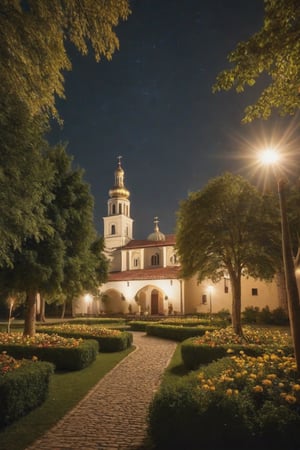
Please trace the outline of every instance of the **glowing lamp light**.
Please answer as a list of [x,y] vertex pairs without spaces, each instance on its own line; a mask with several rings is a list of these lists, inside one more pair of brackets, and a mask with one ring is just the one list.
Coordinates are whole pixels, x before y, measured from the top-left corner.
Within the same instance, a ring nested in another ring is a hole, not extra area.
[[262,152],[260,156],[260,161],[265,165],[271,165],[279,163],[280,157],[279,153],[275,150],[271,148],[269,148]]
[[90,294],[86,294],[84,297],[84,299],[87,304],[90,303],[91,299],[92,301],[92,296]]

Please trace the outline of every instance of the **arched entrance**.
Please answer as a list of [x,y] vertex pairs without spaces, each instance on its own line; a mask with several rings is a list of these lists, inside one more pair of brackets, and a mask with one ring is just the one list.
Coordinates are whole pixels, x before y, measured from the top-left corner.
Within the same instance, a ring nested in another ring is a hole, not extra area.
[[157,315],[159,312],[159,293],[155,288],[151,293],[151,315]]

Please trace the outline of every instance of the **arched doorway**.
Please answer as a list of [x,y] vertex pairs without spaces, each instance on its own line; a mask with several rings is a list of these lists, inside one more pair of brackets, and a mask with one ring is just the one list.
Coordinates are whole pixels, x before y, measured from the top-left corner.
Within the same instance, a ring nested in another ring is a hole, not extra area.
[[159,312],[159,293],[155,288],[151,293],[151,315],[157,315]]

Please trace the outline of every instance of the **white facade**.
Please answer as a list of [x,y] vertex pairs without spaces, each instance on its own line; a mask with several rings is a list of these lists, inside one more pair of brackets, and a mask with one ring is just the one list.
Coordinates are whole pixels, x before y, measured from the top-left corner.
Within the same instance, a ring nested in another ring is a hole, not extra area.
[[[124,183],[124,175],[119,156],[118,166],[115,172],[115,184],[109,192],[108,213],[103,219],[104,223],[105,252],[110,262],[108,282],[100,287],[100,299],[89,302],[79,301],[75,308],[75,314],[100,314],[104,312],[110,314],[146,314],[157,315],[180,314],[191,314],[205,312],[210,312],[214,313],[223,310],[231,310],[232,297],[231,292],[230,280],[225,278],[217,283],[213,283],[209,280],[199,284],[195,276],[187,281],[179,278],[180,265],[175,252],[175,235],[165,235],[159,230],[157,217],[154,221],[154,231],[144,240],[133,240],[133,220],[130,216],[130,194]],[[271,310],[284,306],[280,288],[277,278],[269,283],[244,277],[242,281],[242,310],[250,306],[262,308],[268,306]]]

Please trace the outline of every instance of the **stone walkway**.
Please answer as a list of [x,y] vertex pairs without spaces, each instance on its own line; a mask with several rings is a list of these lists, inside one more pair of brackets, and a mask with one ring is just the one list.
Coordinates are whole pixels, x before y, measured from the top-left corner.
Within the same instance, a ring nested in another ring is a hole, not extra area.
[[144,448],[144,443],[147,433],[147,416],[149,404],[160,383],[162,373],[170,361],[176,347],[176,342],[148,336],[141,332],[133,332],[133,342],[136,348],[133,352],[102,378],[99,382],[77,406],[68,413],[51,429],[40,439],[34,442],[27,450],[60,450],[64,449],[79,450],[136,450]]

